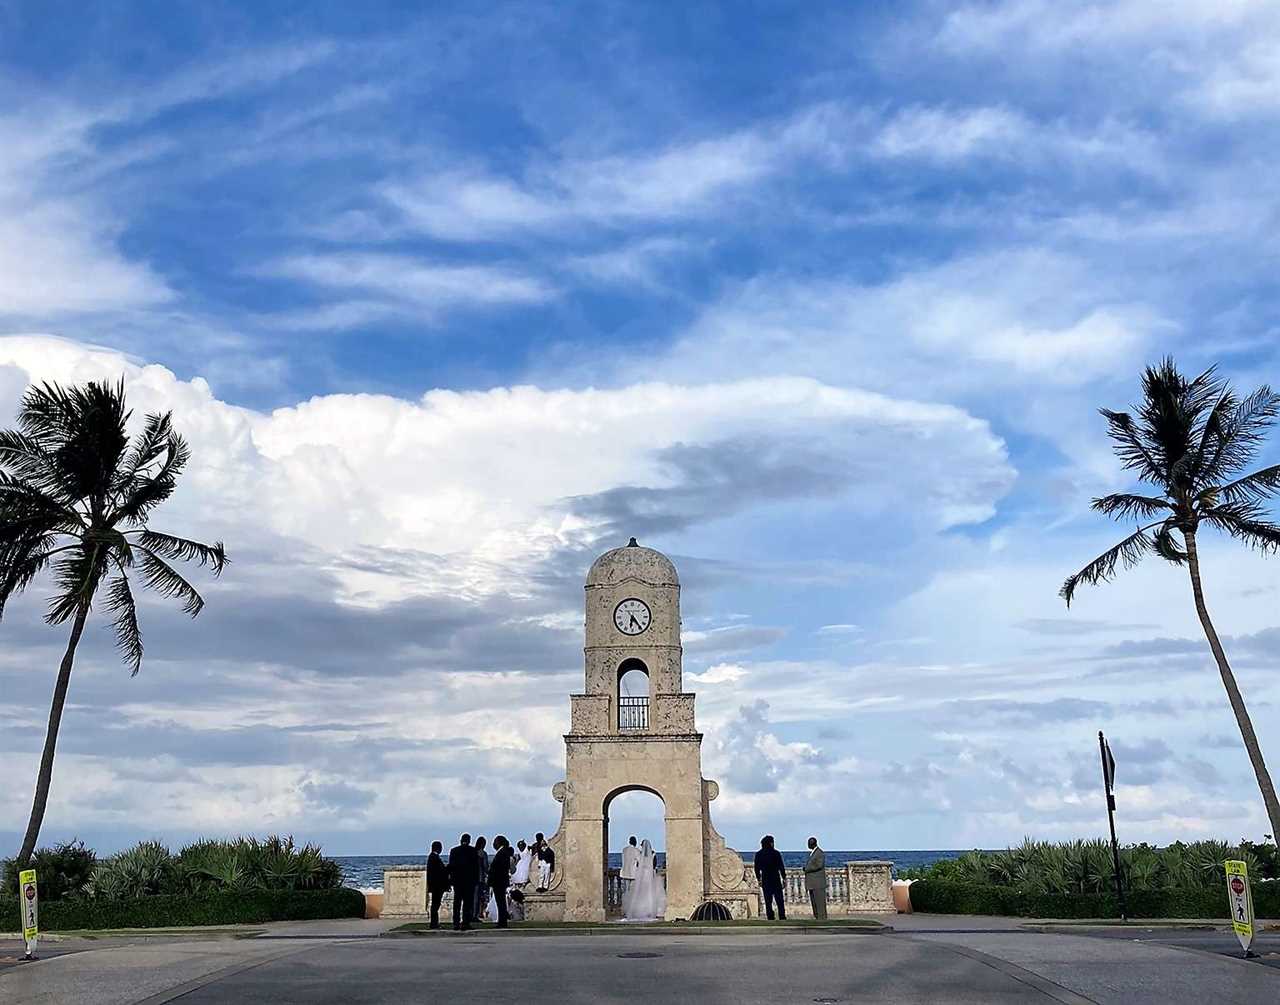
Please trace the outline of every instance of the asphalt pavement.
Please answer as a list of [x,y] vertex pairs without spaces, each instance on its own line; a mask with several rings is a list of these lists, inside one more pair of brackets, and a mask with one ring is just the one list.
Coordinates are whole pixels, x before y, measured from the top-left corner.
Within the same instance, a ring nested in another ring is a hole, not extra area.
[[[690,1001],[714,1003],[1025,1002],[1228,1005],[1274,1005],[1280,1001],[1280,970],[1225,955],[1229,931],[1030,930],[1008,919],[937,919],[916,915],[895,930],[880,933],[741,931],[707,934],[638,933],[509,935],[490,931],[387,937],[385,924],[267,926],[260,937],[135,937],[57,944],[64,955],[0,972],[0,1003],[141,1005],[229,1003],[360,1003],[398,1000],[503,1003],[632,1003]],[[1280,936],[1264,935],[1263,952],[1274,952]]]

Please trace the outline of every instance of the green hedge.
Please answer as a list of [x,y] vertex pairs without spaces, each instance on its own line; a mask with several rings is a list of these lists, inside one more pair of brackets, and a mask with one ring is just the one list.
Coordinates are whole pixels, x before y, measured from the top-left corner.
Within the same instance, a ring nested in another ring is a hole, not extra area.
[[[78,897],[60,901],[42,902],[39,907],[40,931],[54,932],[70,930],[251,924],[273,921],[364,917],[365,897],[359,890],[343,889],[318,891],[217,891],[194,896],[174,896],[160,895],[124,900],[107,900]],[[17,900],[8,898],[0,918],[0,931],[19,931],[21,926]]]
[[[1061,919],[1117,918],[1121,915],[1115,893],[1073,895],[1041,894],[1004,887],[937,880],[919,880],[911,884],[910,895],[913,910],[927,913],[991,915]],[[1198,890],[1138,890],[1127,892],[1128,915],[1134,918],[1230,918],[1224,879],[1222,888]],[[1280,883],[1254,884],[1253,892],[1256,915],[1261,918],[1280,918]]]

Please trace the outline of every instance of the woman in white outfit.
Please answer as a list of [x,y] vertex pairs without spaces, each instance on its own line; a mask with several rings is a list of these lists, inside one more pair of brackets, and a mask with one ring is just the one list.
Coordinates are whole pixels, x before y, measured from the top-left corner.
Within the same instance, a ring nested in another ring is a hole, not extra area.
[[520,840],[517,845],[518,850],[515,865],[515,870],[511,882],[514,887],[520,888],[529,883],[530,879],[530,871],[533,859],[532,849],[526,845],[525,841]]
[[666,894],[662,879],[656,872],[654,853],[650,841],[646,839],[641,843],[639,861],[636,867],[636,878],[623,893],[623,914],[627,921],[650,921],[663,918],[666,910]]

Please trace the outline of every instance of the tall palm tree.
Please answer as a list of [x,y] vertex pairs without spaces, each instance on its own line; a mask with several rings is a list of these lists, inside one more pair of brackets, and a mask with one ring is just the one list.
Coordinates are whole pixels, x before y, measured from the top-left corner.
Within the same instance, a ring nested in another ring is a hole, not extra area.
[[65,389],[50,383],[29,388],[21,403],[17,429],[0,432],[0,618],[8,599],[25,588],[45,567],[51,568],[54,590],[44,619],[50,624],[71,624],[70,636],[57,676],[29,824],[17,860],[20,869],[29,861],[42,823],[50,787],[55,749],[76,650],[93,603],[101,593],[120,654],[136,676],[144,653],[131,580],[181,603],[183,612],[195,617],[204,605],[199,593],[169,562],[193,560],[219,574],[227,561],[222,543],[207,545],[152,530],[147,521],[152,511],[172,494],[191,452],[171,425],[171,413],[149,415],[131,444],[126,428],[129,418],[122,381],[114,385],[104,382]]
[[1216,662],[1260,788],[1274,837],[1280,840],[1280,805],[1244,701],[1206,606],[1196,536],[1203,525],[1221,531],[1265,553],[1280,549],[1280,526],[1270,520],[1264,503],[1280,490],[1280,464],[1241,474],[1252,462],[1269,428],[1280,415],[1280,396],[1265,385],[1241,400],[1213,368],[1188,381],[1170,358],[1143,373],[1143,400],[1134,415],[1102,409],[1115,450],[1125,469],[1156,488],[1158,495],[1114,494],[1092,500],[1092,508],[1116,519],[1138,523],[1133,533],[1066,580],[1060,593],[1069,606],[1078,585],[1111,580],[1120,565],[1129,569],[1149,553],[1188,569],[1196,610]]

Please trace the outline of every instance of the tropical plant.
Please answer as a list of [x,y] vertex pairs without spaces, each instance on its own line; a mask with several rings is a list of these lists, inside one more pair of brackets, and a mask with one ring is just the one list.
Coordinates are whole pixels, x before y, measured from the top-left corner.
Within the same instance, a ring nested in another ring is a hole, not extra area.
[[226,891],[277,891],[330,890],[342,887],[340,867],[312,844],[296,847],[291,837],[282,838],[273,835],[263,840],[251,836],[227,840],[200,840],[186,846],[176,856],[158,842],[143,842],[98,863],[89,886],[90,895],[101,899],[116,900],[155,895],[202,895]]
[[219,574],[227,561],[222,543],[208,545],[156,531],[147,524],[152,511],[172,494],[191,453],[183,439],[173,430],[170,413],[148,415],[139,434],[130,442],[123,381],[64,388],[51,384],[30,387],[22,399],[17,429],[0,432],[0,617],[7,601],[30,584],[43,569],[52,568],[54,591],[45,616],[49,624],[71,624],[70,636],[57,676],[29,822],[17,859],[20,868],[29,861],[39,834],[51,784],[54,754],[76,650],[94,601],[102,594],[120,654],[135,676],[141,666],[143,642],[136,612],[131,572],[143,587],[179,601],[184,612],[195,617],[204,605],[200,594],[169,562],[193,560]]
[[[1021,846],[1001,851],[970,851],[953,860],[943,860],[924,868],[903,870],[898,877],[1013,890],[1031,894],[1057,896],[1107,895],[1114,889],[1114,866],[1108,841],[1100,839],[1053,844],[1026,839]],[[1212,840],[1189,843],[1177,842],[1163,849],[1144,844],[1125,846],[1120,849],[1126,889],[1138,891],[1169,891],[1220,890],[1223,886],[1225,861],[1232,858],[1245,861],[1251,876],[1263,878],[1264,866],[1254,848],[1271,849],[1270,845],[1255,846],[1243,841],[1238,847]]]
[[[29,866],[37,871],[41,900],[58,900],[81,893],[87,888],[96,863],[96,854],[78,839],[36,850],[30,860]],[[5,859],[3,865],[3,887],[6,896],[16,898],[19,890],[18,875],[19,871],[16,859]]]
[[1280,464],[1241,474],[1251,464],[1268,430],[1280,414],[1280,395],[1264,385],[1242,399],[1212,368],[1188,381],[1170,358],[1143,373],[1143,400],[1134,414],[1101,409],[1122,466],[1156,489],[1158,494],[1117,493],[1092,500],[1092,509],[1119,520],[1137,521],[1134,532],[1065,580],[1060,594],[1069,606],[1079,585],[1112,580],[1119,565],[1129,569],[1150,553],[1188,569],[1197,614],[1215,660],[1261,792],[1274,837],[1280,838],[1280,805],[1249,714],[1204,598],[1197,536],[1202,526],[1221,531],[1265,553],[1280,549],[1280,526],[1270,520],[1265,503],[1280,490]]

